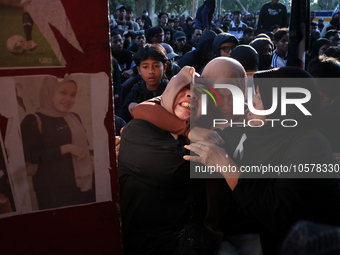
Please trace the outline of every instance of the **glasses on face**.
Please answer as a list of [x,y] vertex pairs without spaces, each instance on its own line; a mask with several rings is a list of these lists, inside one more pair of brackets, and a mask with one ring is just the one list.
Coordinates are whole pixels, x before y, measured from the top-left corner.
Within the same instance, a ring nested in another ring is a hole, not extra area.
[[164,36],[164,34],[157,34],[159,35],[155,35],[152,37],[163,38]]
[[229,47],[231,46],[225,46],[218,49],[222,50],[221,49],[226,53],[230,53],[235,47],[236,46]]

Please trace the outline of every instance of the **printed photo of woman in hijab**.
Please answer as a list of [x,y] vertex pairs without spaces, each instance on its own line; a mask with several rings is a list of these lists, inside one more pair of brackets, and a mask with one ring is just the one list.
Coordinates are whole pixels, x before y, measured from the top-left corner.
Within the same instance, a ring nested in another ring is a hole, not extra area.
[[[79,92],[79,84],[67,74],[64,79],[58,79],[52,76],[47,76],[43,78],[43,82],[40,88],[38,102],[34,104],[38,106],[33,114],[28,113],[21,122],[21,132],[27,171],[32,177],[33,186],[39,210],[95,202],[94,173],[91,152],[89,148],[89,141],[85,128],[79,115],[72,110],[77,100]],[[26,103],[32,104],[31,100],[26,100]]]

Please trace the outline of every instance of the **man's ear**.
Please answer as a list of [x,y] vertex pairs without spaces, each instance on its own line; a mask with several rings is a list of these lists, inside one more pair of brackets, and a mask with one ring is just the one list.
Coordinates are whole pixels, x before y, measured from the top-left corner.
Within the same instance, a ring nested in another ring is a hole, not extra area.
[[195,68],[194,67],[190,67],[189,71],[191,78],[194,78],[195,76]]
[[137,70],[140,75],[140,68],[141,67],[137,66]]

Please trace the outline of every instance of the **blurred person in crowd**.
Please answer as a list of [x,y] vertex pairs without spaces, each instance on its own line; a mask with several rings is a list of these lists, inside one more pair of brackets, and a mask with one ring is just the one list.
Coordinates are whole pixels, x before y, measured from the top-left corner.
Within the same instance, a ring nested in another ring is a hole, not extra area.
[[141,30],[145,30],[144,27],[145,24],[144,23],[145,20],[141,17],[138,17],[136,20],[136,21],[138,24]]
[[311,54],[307,55],[306,60],[306,66],[308,66],[310,60],[312,60],[312,59],[320,56],[324,54],[325,54],[326,50],[331,47],[331,43],[328,39],[322,38],[321,38],[317,40],[312,47],[312,49]]
[[310,25],[310,35],[309,42],[310,40],[309,47],[310,51],[312,47],[312,46],[315,42],[316,40],[320,38],[320,31],[318,34],[317,31],[318,31],[317,24],[316,22],[311,22]]
[[198,7],[195,18],[193,22],[194,26],[197,26],[202,28],[204,32],[212,28],[212,18],[215,11],[216,1],[217,0],[204,0],[203,4]]
[[327,39],[331,42],[331,46],[338,46],[340,38],[339,37],[339,32],[336,30],[330,30],[326,33],[325,38]]
[[338,81],[340,77],[340,63],[337,59],[323,55],[318,57],[311,60],[306,70],[315,78],[317,82],[320,95],[321,101],[323,107],[320,121],[319,122],[319,128],[323,133],[326,137],[331,145],[333,152],[338,155],[333,155],[335,159],[336,163],[340,163],[340,160],[335,157],[340,157],[340,136],[339,132],[340,128],[340,87]]
[[221,57],[219,56],[229,57],[234,48],[239,44],[237,39],[234,35],[227,33],[219,33],[215,38],[213,42],[212,53],[212,58]]
[[340,17],[340,12],[337,12],[333,14],[332,17],[331,21],[326,25],[324,27],[321,32],[321,37],[325,37],[326,34],[329,29],[329,28],[337,30],[340,30],[340,21],[339,23]]
[[142,17],[144,21],[144,30],[146,30],[152,27],[152,22],[149,16],[148,17],[148,12],[147,10],[143,10],[143,14]]
[[116,16],[116,20],[115,20],[117,24],[117,28],[118,28],[124,31],[124,35],[126,33],[131,36],[134,30],[133,25],[131,22],[126,20],[126,7],[123,5],[118,5],[116,8],[116,13],[115,11]]
[[330,47],[325,51],[325,55],[329,57],[332,57],[338,60],[339,62],[340,60],[340,47],[336,46],[332,46]]
[[323,18],[319,18],[318,23],[318,27],[319,31],[322,31],[324,27],[324,19]]
[[244,31],[248,26],[240,20],[242,15],[241,11],[237,10],[236,9],[233,13],[234,20],[231,23],[229,29],[229,33],[232,34],[240,41],[243,36]]
[[200,73],[208,62],[211,60],[212,54],[212,48],[215,37],[217,36],[216,33],[211,30],[206,30],[208,31],[204,32],[200,40],[196,49],[187,53],[178,61],[178,65],[182,68],[187,65],[190,66],[194,67],[197,72]]
[[192,22],[193,22],[193,18],[190,16],[189,15],[186,19],[186,24],[183,30],[185,33],[188,41],[189,40],[191,39],[192,28],[193,30],[194,26]]
[[271,66],[274,68],[285,66],[286,66],[287,60],[288,47],[289,37],[288,29],[284,28],[281,28],[274,33],[274,41],[275,50],[273,53],[272,57]]
[[191,35],[191,39],[187,41],[187,44],[192,47],[192,50],[196,48],[198,45],[200,38],[201,40],[202,34],[202,29],[200,28],[194,27],[192,30]]
[[129,93],[125,98],[120,111],[119,116],[128,122],[132,119],[131,113],[136,105],[141,102],[154,97],[162,94],[166,87],[168,80],[164,78],[164,73],[167,67],[166,62],[168,61],[167,56],[166,50],[158,43],[152,44],[146,44],[136,53],[135,53],[133,58],[136,64],[138,72],[141,75],[142,79],[134,85]]
[[186,36],[184,32],[182,31],[176,31],[174,35],[174,51],[181,57],[185,55],[188,52],[192,50],[192,46],[191,48],[186,42]]
[[165,43],[161,43],[161,44],[164,48],[166,50],[167,54],[168,61],[166,62],[167,66],[166,71],[166,78],[169,80],[181,70],[181,68],[177,65],[176,60],[179,56],[179,55],[174,52],[173,48],[169,44]]
[[114,30],[111,35],[112,37],[112,54],[113,56],[117,61],[118,62],[121,74],[121,82],[123,82],[130,77],[131,74],[128,74],[126,71],[130,69],[132,61],[132,52],[128,50],[123,48],[123,38],[120,32],[116,30]]
[[140,30],[140,28],[138,24],[138,23],[133,20],[134,18],[133,11],[131,7],[126,7],[126,11],[125,20],[131,22],[133,26],[134,31],[136,31]]
[[158,15],[158,26],[162,28],[166,26],[167,26],[169,15],[167,12],[160,12]]
[[267,38],[269,37],[265,35],[265,37],[260,37],[253,40],[249,45],[253,47],[257,52],[259,55],[259,70],[267,70],[271,68],[271,61],[273,50],[273,45],[270,39]]
[[167,26],[163,28],[164,32],[164,38],[163,42],[166,43],[173,45],[173,38],[174,30]]
[[132,38],[132,45],[126,50],[132,51],[130,52],[136,53],[140,48],[144,48],[143,47],[146,42],[145,34],[144,30],[137,30],[139,31],[134,31],[131,38]]
[[239,44],[244,44],[249,45],[249,44],[253,39],[254,41],[255,36],[254,33],[254,29],[251,27],[247,27],[249,28],[245,28],[243,34],[243,36],[240,41],[239,39]]
[[264,29],[266,31],[272,31],[271,27],[274,25],[278,25],[279,28],[286,27],[288,26],[287,10],[286,6],[281,3],[279,3],[279,0],[271,0],[270,2],[266,3],[261,7],[257,27],[258,30]]
[[160,27],[150,27],[146,32],[146,39],[147,43],[162,43],[164,40],[164,30]]

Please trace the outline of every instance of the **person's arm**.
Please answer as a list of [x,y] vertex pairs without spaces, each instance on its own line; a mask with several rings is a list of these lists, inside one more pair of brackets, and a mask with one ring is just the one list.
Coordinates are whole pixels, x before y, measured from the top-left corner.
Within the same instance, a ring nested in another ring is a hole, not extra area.
[[142,119],[147,121],[158,127],[163,130],[178,135],[182,135],[188,137],[190,129],[190,122],[188,121],[182,120],[170,113],[164,108],[160,105],[160,101],[157,97],[153,99],[149,100],[139,104],[133,110],[133,117],[136,119]]

